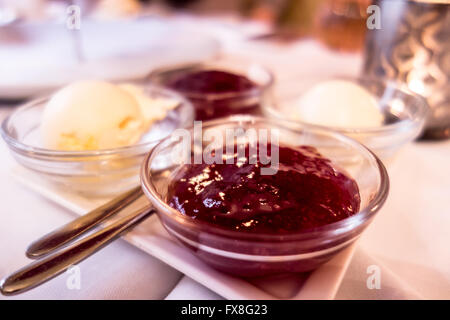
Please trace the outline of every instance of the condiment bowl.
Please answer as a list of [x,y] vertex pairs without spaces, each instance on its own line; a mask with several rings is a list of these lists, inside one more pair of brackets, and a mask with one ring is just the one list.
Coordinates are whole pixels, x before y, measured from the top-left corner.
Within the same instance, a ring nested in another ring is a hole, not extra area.
[[51,183],[62,189],[92,197],[105,197],[118,194],[138,184],[139,169],[145,154],[163,138],[167,136],[175,129],[192,125],[193,117],[193,108],[191,103],[173,91],[158,87],[145,85],[145,92],[149,97],[176,99],[180,104],[174,109],[169,111],[165,118],[153,124],[137,144],[128,146],[110,149],[82,151],[62,151],[47,149],[42,147],[40,128],[43,110],[50,97],[39,98],[19,107],[2,122],[1,129],[1,134],[16,161],[27,169],[27,173],[42,178],[45,183]]
[[[389,180],[385,167],[376,155],[355,140],[328,129],[285,121],[238,115],[203,123],[202,134],[199,139],[205,143],[209,130],[224,132],[231,129],[243,130],[252,129],[275,130],[281,144],[289,146],[309,145],[315,147],[324,156],[331,160],[334,165],[344,171],[355,180],[358,185],[361,199],[360,212],[340,221],[298,233],[278,234],[247,233],[197,221],[171,207],[167,202],[168,185],[172,176],[182,164],[173,153],[183,142],[172,137],[165,138],[146,156],[141,169],[141,183],[144,192],[155,208],[164,227],[181,243],[191,250],[194,255],[216,269],[234,275],[246,277],[261,276],[271,274],[309,271],[318,267],[355,241],[381,208],[387,197],[389,188]],[[194,139],[191,150],[197,150]],[[194,135],[192,127],[188,132]]]
[[[252,62],[239,60],[239,61],[216,60],[218,61],[208,61],[200,63],[177,65],[156,69],[148,75],[148,80],[154,84],[169,87],[179,92],[193,103],[196,111],[196,119],[201,120],[209,120],[226,116],[233,114],[244,114],[261,115],[261,106],[263,102],[271,97],[271,90],[274,83],[274,77],[271,71],[259,64]],[[181,76],[185,76],[193,73],[212,70],[226,72],[245,77],[254,83],[255,87],[241,91],[233,92],[208,93],[180,90],[170,87],[172,83]]]
[[[389,163],[403,146],[417,138],[420,134],[424,126],[428,111],[428,107],[425,100],[420,96],[414,93],[404,86],[396,82],[364,77],[356,78],[335,76],[327,78],[312,78],[286,83],[274,90],[274,99],[266,100],[262,107],[265,115],[269,117],[275,117],[279,119],[293,120],[292,114],[298,106],[298,102],[302,95],[315,85],[326,80],[345,80],[357,84],[367,90],[376,99],[377,105],[384,119],[383,123],[375,127],[359,127],[357,123],[352,127],[324,126],[317,126],[336,131],[359,141],[377,154],[385,163]],[[332,107],[340,108],[336,104]],[[306,122],[299,119],[299,123]]]

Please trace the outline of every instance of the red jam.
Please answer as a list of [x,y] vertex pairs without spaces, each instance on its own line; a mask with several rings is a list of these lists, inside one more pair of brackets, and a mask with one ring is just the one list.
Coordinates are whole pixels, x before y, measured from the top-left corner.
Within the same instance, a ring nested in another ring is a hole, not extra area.
[[270,165],[262,165],[260,160],[253,164],[246,162],[237,164],[236,158],[233,164],[200,164],[188,164],[181,167],[175,174],[168,191],[168,203],[182,213],[196,220],[231,230],[254,233],[275,234],[288,234],[316,228],[344,219],[358,212],[360,204],[360,197],[358,187],[355,181],[342,172],[333,167],[331,161],[320,154],[314,147],[308,146],[293,147],[279,146],[279,169],[275,175],[262,175],[259,170]]
[[250,95],[242,95],[252,89],[257,89],[259,86],[249,79],[243,76],[223,71],[209,70],[207,71],[199,71],[184,74],[170,81],[167,86],[184,94],[191,100],[196,109],[196,120],[207,120],[227,116],[238,113],[243,114],[255,114],[259,107],[259,103],[255,101],[255,97]]

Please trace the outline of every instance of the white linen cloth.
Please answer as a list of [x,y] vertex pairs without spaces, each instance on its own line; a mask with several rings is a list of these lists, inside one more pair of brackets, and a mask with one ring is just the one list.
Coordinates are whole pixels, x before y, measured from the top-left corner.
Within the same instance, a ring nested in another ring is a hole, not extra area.
[[[416,142],[403,149],[390,169],[391,189],[387,202],[374,221],[359,241],[355,254],[338,292],[336,299],[406,299],[425,298],[450,299],[450,195],[450,141],[437,142]],[[122,240],[118,240],[80,264],[81,276],[81,289],[68,289],[67,282],[71,275],[65,274],[31,291],[19,296],[0,299],[212,299],[221,297],[173,269]],[[23,187],[10,176],[8,170],[13,160],[9,154],[6,146],[2,140],[0,147],[0,278],[30,262],[23,253],[29,243],[50,230],[72,219],[73,215],[68,211]],[[244,55],[269,66],[274,70],[279,82],[290,81],[307,74],[327,74],[332,69],[338,73],[356,74],[359,67],[359,58],[354,55],[329,55],[324,48],[311,41],[285,46],[240,42],[226,44],[227,55]],[[368,276],[367,267],[375,265],[381,269],[381,288],[369,290],[366,284]],[[0,119],[10,110],[0,108]]]

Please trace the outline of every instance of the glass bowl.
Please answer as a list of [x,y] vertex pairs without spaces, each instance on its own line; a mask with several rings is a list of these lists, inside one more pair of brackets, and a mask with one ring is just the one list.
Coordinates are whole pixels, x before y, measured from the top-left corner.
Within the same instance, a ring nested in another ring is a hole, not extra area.
[[[196,109],[196,120],[209,120],[226,116],[233,114],[261,114],[260,108],[262,101],[271,97],[271,89],[274,82],[273,74],[266,68],[256,63],[245,61],[215,61],[193,64],[187,64],[158,69],[150,73],[148,80],[153,83],[171,88],[171,83],[180,76],[199,71],[224,71],[239,75],[244,76],[254,82],[257,86],[254,88],[238,92],[210,93],[202,93],[186,91],[178,91],[184,96],[188,98],[193,104]],[[175,87],[172,89],[177,91]]]
[[395,82],[366,78],[354,78],[337,76],[328,78],[315,78],[286,84],[274,93],[274,99],[268,100],[262,105],[265,116],[281,119],[292,120],[292,114],[298,100],[301,96],[317,83],[328,80],[344,80],[353,82],[363,87],[375,97],[384,118],[384,122],[381,126],[364,128],[349,128],[322,126],[318,126],[336,131],[355,139],[365,145],[381,158],[384,162],[389,163],[393,158],[395,154],[401,147],[417,138],[420,134],[424,126],[428,111],[428,107],[425,100],[420,96],[410,91],[406,88]]
[[175,129],[192,125],[194,112],[191,103],[175,92],[154,86],[144,86],[145,92],[152,97],[175,99],[181,103],[174,109],[169,111],[164,119],[153,124],[137,144],[118,148],[86,151],[62,151],[46,149],[41,146],[40,126],[43,110],[50,97],[39,98],[19,107],[3,121],[1,128],[1,134],[16,161],[27,169],[28,173],[35,175],[61,188],[91,197],[100,197],[114,195],[139,184],[139,168],[146,153],[163,138],[167,136]]
[[373,153],[357,141],[327,129],[297,123],[240,115],[206,122],[202,126],[203,138],[207,137],[209,130],[217,130],[225,134],[228,129],[265,129],[277,131],[281,144],[291,146],[308,145],[316,147],[320,153],[331,160],[336,167],[341,168],[358,183],[361,199],[360,212],[343,220],[304,232],[286,235],[262,234],[254,234],[223,229],[219,227],[196,221],[182,214],[167,204],[166,199],[170,178],[181,164],[172,153],[182,142],[172,138],[163,139],[148,155],[143,162],[141,173],[141,183],[144,192],[155,208],[160,219],[167,231],[193,252],[197,257],[218,270],[238,276],[249,277],[280,273],[303,272],[315,269],[355,241],[380,209],[387,198],[389,186],[389,179],[384,165]]

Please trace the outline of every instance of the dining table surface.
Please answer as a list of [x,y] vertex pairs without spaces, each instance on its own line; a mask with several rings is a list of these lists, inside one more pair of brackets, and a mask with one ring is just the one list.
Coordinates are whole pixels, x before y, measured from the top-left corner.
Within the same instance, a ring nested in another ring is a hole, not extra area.
[[[334,299],[450,299],[450,140],[436,141],[423,141],[419,140],[404,146],[387,166],[390,179],[390,191],[386,203],[358,241],[353,257]],[[119,239],[80,264],[81,286],[74,288],[67,285],[69,275],[64,274],[32,290],[17,296],[8,297],[0,296],[0,299],[222,299],[222,297],[162,262],[121,239]],[[0,140],[0,278],[31,262],[25,255],[27,245],[44,234],[74,218],[73,213],[29,189],[17,181],[11,173],[11,168],[17,165],[3,140]],[[248,59],[266,65],[274,72],[278,86],[295,85],[295,81],[310,76],[324,76],[332,74],[358,75],[362,61],[362,53],[333,52],[315,40],[307,38],[287,42],[237,37],[223,33],[215,35],[222,42],[221,59]],[[380,288],[372,288],[367,284],[372,266],[379,267],[381,277]],[[4,119],[16,106],[18,102],[0,101],[0,120]],[[241,26],[235,26],[238,33]],[[208,32],[218,30],[212,27]]]

